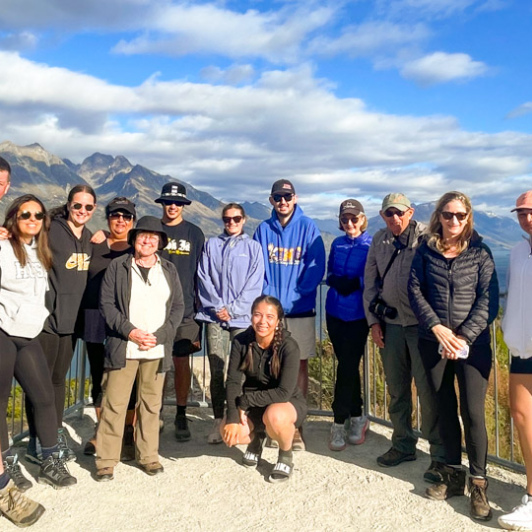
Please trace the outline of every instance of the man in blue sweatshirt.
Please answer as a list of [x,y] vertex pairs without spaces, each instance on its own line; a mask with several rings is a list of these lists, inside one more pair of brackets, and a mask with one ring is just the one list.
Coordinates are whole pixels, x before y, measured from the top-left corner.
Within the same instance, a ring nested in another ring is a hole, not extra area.
[[[324,275],[325,269],[325,250],[323,240],[317,227],[313,221],[304,215],[302,210],[297,204],[297,196],[293,185],[289,180],[281,179],[273,184],[269,200],[273,208],[271,218],[262,222],[258,227],[253,238],[261,244],[265,266],[265,275],[263,293],[275,297],[280,300],[286,316],[285,327],[297,341],[301,354],[298,384],[306,397],[308,389],[308,358],[316,355],[315,315],[317,289]],[[298,430],[294,438],[294,450],[304,449],[304,444]]]

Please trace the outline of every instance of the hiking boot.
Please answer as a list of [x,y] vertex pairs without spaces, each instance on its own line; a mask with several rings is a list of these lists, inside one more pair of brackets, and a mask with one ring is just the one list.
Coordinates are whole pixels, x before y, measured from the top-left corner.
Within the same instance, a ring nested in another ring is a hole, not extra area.
[[164,473],[164,467],[158,462],[151,462],[153,463],[144,464],[140,464],[140,466],[146,474],[152,476]]
[[331,428],[328,446],[331,451],[343,451],[346,447],[346,432],[344,424],[332,423]]
[[498,518],[498,522],[501,527],[508,530],[532,530],[532,499],[529,495],[525,494],[521,500],[521,504],[513,508],[511,512]]
[[425,472],[423,477],[426,482],[437,484],[435,483],[442,483],[444,480],[442,473],[442,468],[443,470],[445,464],[439,461],[432,460],[430,466]]
[[222,443],[223,440],[220,432],[220,428],[222,421],[221,417],[220,419],[215,419],[213,425],[212,429],[208,436],[207,440],[209,444],[217,444]]
[[347,433],[347,438],[349,443],[355,445],[359,445],[364,443],[365,439],[366,433],[370,425],[369,419],[364,415],[356,417],[351,417],[349,423],[349,427]]
[[69,447],[67,438],[67,434],[64,428],[60,428],[62,429],[58,429],[58,443],[59,451],[62,451],[65,461],[71,461],[76,460],[76,455],[73,450]]
[[104,468],[98,469],[96,474],[95,476],[95,480],[99,482],[103,482],[110,481],[114,479],[114,468],[112,467],[106,467]]
[[74,485],[77,483],[76,478],[71,475],[67,467],[66,462],[61,451],[59,451],[51,454],[42,464],[36,481],[40,484],[48,484],[56,489],[60,489]]
[[295,429],[293,441],[292,446],[292,450],[295,451],[304,451],[306,450],[306,446],[302,436],[302,426],[301,428],[297,428]]
[[177,414],[175,420],[175,436],[178,442],[185,442],[191,440],[191,433],[188,427],[188,420],[186,415],[181,415]]
[[122,445],[121,456],[121,461],[126,462],[135,460],[136,455],[135,452],[134,431],[134,427],[128,424],[125,428]]
[[17,488],[13,480],[10,480],[5,488],[0,490],[0,513],[18,527],[28,527],[37,522],[45,510],[43,506],[27,497]]
[[417,460],[416,453],[405,453],[397,449],[392,447],[385,453],[377,458],[377,462],[380,466],[385,467],[393,467],[398,465],[404,462]]
[[20,492],[24,492],[33,486],[32,482],[26,478],[22,472],[18,459],[18,455],[13,455],[7,456],[4,462],[4,467]]
[[464,470],[450,467],[445,465],[441,470],[441,473],[444,480],[441,482],[428,487],[425,493],[428,498],[434,500],[445,500],[451,497],[464,495],[466,474]]
[[473,519],[486,521],[492,519],[492,513],[486,493],[488,486],[488,480],[484,478],[469,477],[470,508],[470,514]]

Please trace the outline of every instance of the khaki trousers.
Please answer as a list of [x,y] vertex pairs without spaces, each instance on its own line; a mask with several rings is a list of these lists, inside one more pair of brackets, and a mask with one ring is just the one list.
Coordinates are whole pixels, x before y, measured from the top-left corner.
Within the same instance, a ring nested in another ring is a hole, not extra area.
[[162,395],[165,373],[158,373],[161,360],[126,360],[126,367],[116,370],[106,370],[104,377],[104,393],[102,403],[102,413],[98,428],[96,447],[97,451],[96,464],[97,469],[116,466],[120,460],[125,419],[133,383],[137,378],[137,399],[136,403],[137,419],[135,430],[135,436],[137,460],[139,464],[147,464],[159,461],[158,449],[159,445],[159,413],[162,402]]

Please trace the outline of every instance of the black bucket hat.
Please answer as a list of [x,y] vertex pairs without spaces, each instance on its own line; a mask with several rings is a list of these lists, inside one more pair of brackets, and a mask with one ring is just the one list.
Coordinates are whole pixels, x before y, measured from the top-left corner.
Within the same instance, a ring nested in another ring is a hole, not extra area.
[[160,219],[153,216],[144,216],[138,220],[135,228],[130,230],[128,234],[128,241],[129,245],[133,246],[138,232],[150,232],[159,234],[160,238],[159,249],[164,249],[168,243],[168,238],[164,230],[163,224]]
[[154,202],[163,204],[168,201],[177,202],[184,205],[190,205],[191,201],[186,196],[186,190],[185,186],[179,183],[175,182],[171,182],[166,184],[162,187],[161,196]]

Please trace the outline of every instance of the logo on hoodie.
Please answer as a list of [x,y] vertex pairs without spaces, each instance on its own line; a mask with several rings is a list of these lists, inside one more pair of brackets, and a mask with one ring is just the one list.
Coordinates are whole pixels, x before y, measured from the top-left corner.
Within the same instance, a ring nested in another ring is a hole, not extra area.
[[302,248],[299,246],[295,248],[291,248],[275,247],[271,242],[268,246],[268,254],[270,263],[275,263],[285,265],[297,265],[301,263]]
[[68,259],[65,264],[67,270],[77,269],[79,271],[86,271],[89,269],[90,261],[90,256],[86,253],[73,253]]

